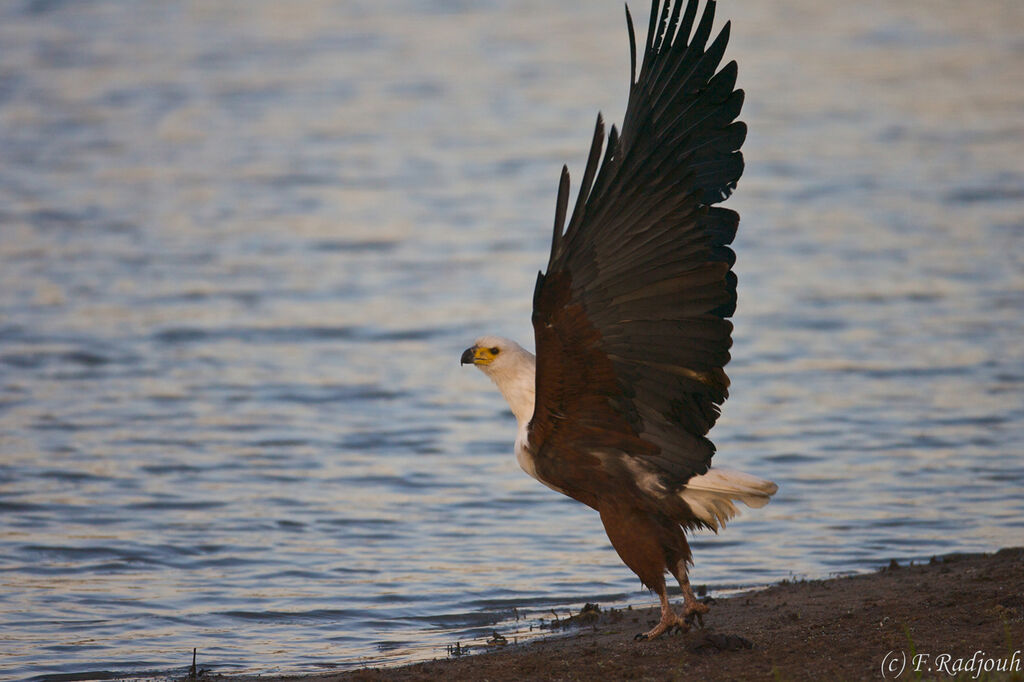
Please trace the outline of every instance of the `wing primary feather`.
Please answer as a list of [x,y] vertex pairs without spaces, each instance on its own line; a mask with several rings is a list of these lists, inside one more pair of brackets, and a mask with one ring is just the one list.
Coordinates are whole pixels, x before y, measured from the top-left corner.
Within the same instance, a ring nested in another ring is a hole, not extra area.
[[[710,3],[694,36],[694,42],[686,48],[684,53],[672,65],[668,74],[662,74],[660,70],[651,82],[662,82],[656,92],[651,92],[652,119],[657,122],[663,117],[666,109],[673,106],[673,96],[677,90],[692,81],[703,85],[713,73],[722,57],[730,35],[730,22],[726,24],[710,48],[705,52],[704,48],[710,33],[714,12]],[[691,101],[690,106],[697,103]]]
[[686,13],[684,13],[681,25],[677,33],[677,40],[681,39],[684,46],[688,43],[698,7],[699,0],[690,0],[687,5]]
[[703,14],[691,41],[688,47],[697,51],[698,53],[703,51],[710,36],[716,8],[716,3],[712,0],[706,4]]
[[[727,21],[711,45],[705,51],[706,38],[701,41],[700,51],[704,54],[697,54],[697,61],[693,63],[691,68],[682,81],[687,82],[692,78],[701,83],[708,81],[713,75],[724,54],[731,32],[731,22]],[[710,22],[707,28],[710,32]]]
[[566,235],[571,234],[582,220],[585,212],[587,200],[590,195],[600,156],[604,135],[604,122],[601,114],[599,112],[597,119],[591,147],[587,163],[580,187],[577,199]]
[[680,11],[682,6],[682,0],[676,0],[673,5],[671,18],[669,20],[667,32],[662,42],[662,49],[669,48],[673,46],[678,25]]
[[605,152],[605,156],[602,162],[598,176],[591,191],[591,197],[595,199],[599,198],[604,190],[608,180],[613,172],[614,166],[618,163],[619,159],[616,154],[618,146],[618,131],[614,123],[611,127]]
[[[620,161],[619,148],[619,134],[616,125],[612,124],[609,135],[604,157],[590,193],[587,203],[596,205],[605,189],[613,176]],[[571,249],[578,231],[574,231],[570,238],[566,242],[566,249]]]
[[668,18],[671,0],[667,0],[661,9],[657,32],[654,37],[653,49],[655,53],[660,53],[665,45],[665,40],[667,35],[666,31],[668,24]]
[[644,80],[644,75],[648,70],[651,63],[654,50],[654,45],[656,37],[656,24],[658,17],[660,0],[652,0],[651,5],[651,10],[644,58],[641,67],[641,80]]
[[563,165],[560,180],[556,203],[556,212],[554,220],[551,250],[549,258],[549,265],[554,262],[557,253],[562,239],[566,216],[569,193],[570,178],[567,166]]
[[[688,49],[688,42],[700,0],[689,0],[682,22],[681,29],[673,25],[674,40],[669,45],[670,55],[666,55],[661,59],[656,73],[652,75],[650,80],[652,84],[663,83],[657,94],[650,93],[652,103],[660,99],[666,89],[671,83],[678,89],[687,79],[678,79],[678,71],[685,62],[686,53]],[[672,21],[676,24],[678,11],[683,2],[677,2]],[[667,68],[670,74],[663,73]],[[709,4],[715,1],[710,0]]]
[[630,80],[630,91],[636,83],[636,44],[635,33],[633,23],[629,9],[628,4],[625,4],[625,10],[630,48],[631,71]]
[[534,311],[532,315],[532,322],[537,325],[540,320],[540,316],[538,312],[538,306],[541,302],[541,298],[544,284],[546,278],[544,272],[538,271],[537,279],[535,284],[535,288],[533,296],[533,305]]
[[736,66],[733,60],[715,75],[714,70],[719,65],[728,35],[728,24],[710,50],[701,57],[680,82],[688,83],[695,81],[702,84],[698,98],[681,106],[673,101],[664,91],[657,96],[661,101],[652,107],[651,116],[656,126],[666,131],[670,144],[665,146],[671,148],[680,143],[685,137],[678,134],[681,125],[704,109],[727,109],[728,99],[733,96],[736,77]]

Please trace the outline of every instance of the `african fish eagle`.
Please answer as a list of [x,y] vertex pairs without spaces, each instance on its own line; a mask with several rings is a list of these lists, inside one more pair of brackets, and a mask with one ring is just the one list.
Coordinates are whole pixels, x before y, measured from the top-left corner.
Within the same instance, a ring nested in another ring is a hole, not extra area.
[[[699,1],[653,0],[643,62],[637,76],[635,34],[627,6],[626,15],[631,54],[631,76],[628,102],[621,133],[612,125],[602,160],[604,125],[599,115],[577,200],[566,228],[570,175],[563,165],[557,197],[553,236],[547,271],[538,274],[533,300],[536,357],[512,340],[484,335],[462,354],[461,363],[476,365],[497,384],[519,423],[514,449],[520,467],[540,482],[598,511],[607,535],[621,559],[661,599],[661,622],[637,638],[653,638],[672,628],[684,630],[709,608],[696,600],[686,575],[692,557],[684,531],[703,527],[715,531],[737,512],[735,501],[762,507],[778,488],[774,483],[741,472],[709,467],[715,448],[706,435],[718,417],[730,383],[723,369],[728,361],[736,297],[735,254],[730,248],[740,218],[734,210],[714,206],[728,197],[742,172],[746,125],[738,120],[744,91],[735,89],[737,62],[719,68],[730,32],[728,22],[708,46],[716,2],[708,0],[695,29]],[[664,575],[667,570],[678,580],[685,600],[682,615],[669,606]]]

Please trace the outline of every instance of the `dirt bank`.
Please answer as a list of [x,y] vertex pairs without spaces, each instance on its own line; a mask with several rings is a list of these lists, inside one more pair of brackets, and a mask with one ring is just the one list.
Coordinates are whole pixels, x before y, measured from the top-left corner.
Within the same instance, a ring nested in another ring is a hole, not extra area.
[[[281,678],[259,677],[263,681],[300,680],[304,682],[426,680],[811,680],[949,679],[1024,680],[1024,548],[1011,548],[987,555],[949,555],[922,565],[893,565],[874,574],[809,581],[788,582],[714,602],[705,627],[647,642],[634,641],[633,636],[657,622],[656,610],[603,611],[590,622],[570,630],[566,634],[498,648],[489,652],[388,669],[365,669],[339,674]],[[974,673],[980,667],[1016,669],[1016,674]],[[913,655],[918,654],[918,670],[915,676]]]

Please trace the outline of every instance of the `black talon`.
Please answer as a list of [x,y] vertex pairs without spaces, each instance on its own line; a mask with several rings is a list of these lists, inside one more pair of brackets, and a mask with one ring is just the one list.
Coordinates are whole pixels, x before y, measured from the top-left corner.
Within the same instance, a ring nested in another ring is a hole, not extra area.
[[699,612],[691,612],[683,619],[687,624],[692,626],[696,622],[702,630],[705,626],[703,620],[703,614]]
[[645,641],[649,638],[648,637],[646,633],[638,633],[634,638],[635,641]]

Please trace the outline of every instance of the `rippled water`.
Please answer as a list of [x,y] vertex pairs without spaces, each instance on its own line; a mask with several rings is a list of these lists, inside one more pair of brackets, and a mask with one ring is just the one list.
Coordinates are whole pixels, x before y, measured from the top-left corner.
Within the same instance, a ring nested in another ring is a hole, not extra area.
[[[458,363],[461,350],[485,330],[530,341],[529,306],[534,276],[546,259],[557,172],[563,160],[580,174],[596,109],[620,120],[628,74],[627,39],[618,2],[458,1],[202,3],[24,0],[0,8],[0,676],[180,674],[198,646],[201,666],[220,672],[308,671],[445,654],[445,645],[515,628],[514,613],[535,618],[591,601],[650,602],[610,548],[595,514],[523,476],[510,453],[515,421],[486,379]],[[740,287],[730,400],[715,434],[720,463],[774,478],[782,487],[772,504],[695,543],[694,580],[716,589],[871,568],[889,560],[1020,544],[1024,535],[1024,89],[1024,6],[1016,0],[820,3],[815,0],[750,0],[719,7],[735,21],[731,49],[747,92],[747,171],[731,204],[744,215],[737,244]]]

